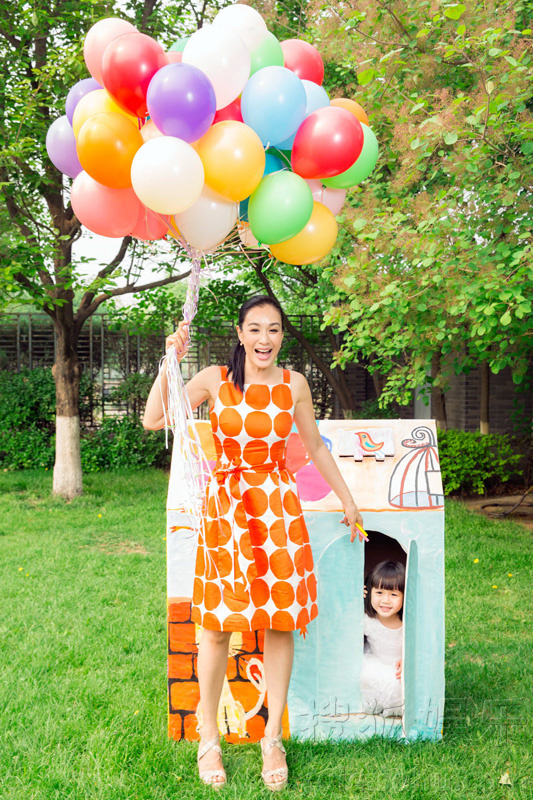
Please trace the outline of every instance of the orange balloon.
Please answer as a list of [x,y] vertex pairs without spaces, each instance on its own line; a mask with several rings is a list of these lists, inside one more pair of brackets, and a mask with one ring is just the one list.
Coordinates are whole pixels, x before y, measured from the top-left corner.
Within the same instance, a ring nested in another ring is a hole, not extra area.
[[135,154],[143,144],[143,140],[136,124],[122,114],[109,112],[95,115],[87,120],[80,129],[77,142],[77,149],[78,157],[85,171],[98,183],[114,188],[127,188],[132,185],[131,176],[131,165]]
[[343,108],[351,113],[362,123],[369,126],[369,121],[366,113],[362,107],[355,101],[347,98],[337,98],[332,100],[331,101],[331,106],[335,106]]
[[288,264],[301,265],[313,263],[323,258],[331,249],[336,241],[338,227],[334,216],[330,210],[323,204],[316,201],[313,204],[313,210],[307,225],[295,236],[281,243],[270,245],[271,254],[280,261]]
[[121,114],[137,124],[137,118],[132,115],[128,114],[120,107],[116,103],[111,96],[105,89],[91,91],[79,100],[76,106],[73,117],[72,126],[76,139],[82,126],[90,117],[101,113],[112,112]]
[[205,135],[194,144],[204,166],[206,184],[223,196],[234,201],[244,200],[255,190],[263,176],[265,165],[265,153],[260,138],[254,130],[244,123],[232,120],[227,120],[212,125]]

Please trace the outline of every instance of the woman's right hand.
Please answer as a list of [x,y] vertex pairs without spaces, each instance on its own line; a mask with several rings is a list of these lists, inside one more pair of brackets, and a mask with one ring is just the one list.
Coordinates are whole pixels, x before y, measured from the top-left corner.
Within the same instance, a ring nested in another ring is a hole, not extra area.
[[189,327],[189,323],[182,320],[175,332],[166,338],[165,348],[167,355],[171,347],[175,347],[178,360],[179,362],[186,356],[190,344]]

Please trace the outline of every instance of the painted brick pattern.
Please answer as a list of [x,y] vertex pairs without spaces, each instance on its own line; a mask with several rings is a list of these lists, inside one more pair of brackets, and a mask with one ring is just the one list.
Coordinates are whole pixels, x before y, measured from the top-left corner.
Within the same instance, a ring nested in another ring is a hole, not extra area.
[[[191,600],[180,600],[168,602],[168,669],[169,737],[175,739],[198,740],[196,711],[199,700],[199,690],[197,674],[197,628],[191,618]],[[226,676],[229,689],[226,693],[234,707],[240,710],[241,722],[245,727],[244,736],[235,731],[235,725],[227,725],[225,735],[227,742],[257,741],[263,736],[267,715],[267,699],[261,699],[261,688],[264,631],[238,633],[237,645],[231,646]],[[283,722],[284,736],[289,735],[288,715],[286,710]],[[255,708],[257,712],[250,716]],[[248,718],[244,720],[243,712]]]

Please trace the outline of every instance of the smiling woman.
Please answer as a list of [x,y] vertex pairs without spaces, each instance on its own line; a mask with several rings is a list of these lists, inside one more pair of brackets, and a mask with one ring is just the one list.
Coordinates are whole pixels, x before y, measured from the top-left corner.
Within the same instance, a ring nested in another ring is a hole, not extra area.
[[[342,502],[352,541],[362,520],[350,492],[317,428],[309,386],[301,374],[278,367],[276,361],[283,339],[283,315],[278,301],[268,296],[255,296],[246,301],[240,311],[237,329],[239,341],[225,367],[211,366],[198,373],[186,386],[192,409],[208,400],[217,460],[212,478],[206,489],[205,515],[198,539],[191,618],[204,629],[199,646],[197,671],[200,688],[202,729],[198,756],[201,780],[217,787],[226,782],[218,742],[217,713],[227,662],[229,640],[232,632],[264,630],[264,666],[268,696],[268,719],[261,742],[264,762],[263,781],[272,790],[282,789],[287,782],[287,769],[280,735],[293,659],[293,631],[305,628],[318,614],[316,581],[310,543],[294,477],[285,464],[286,444],[294,422],[313,463]],[[167,396],[167,375],[164,367],[150,392],[143,422],[148,429],[163,428],[165,416],[161,398]],[[186,356],[189,340],[187,324],[181,323],[175,334],[167,338],[167,349],[174,346],[179,360]]]

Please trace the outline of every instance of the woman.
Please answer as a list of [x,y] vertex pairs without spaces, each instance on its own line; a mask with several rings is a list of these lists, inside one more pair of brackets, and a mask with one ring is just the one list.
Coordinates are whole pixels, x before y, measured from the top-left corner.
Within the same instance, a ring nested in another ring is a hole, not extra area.
[[[279,368],[275,363],[283,340],[282,310],[276,299],[257,295],[245,302],[240,312],[237,330],[239,341],[226,367],[211,366],[199,372],[186,386],[193,410],[208,399],[218,460],[212,481],[207,488],[205,525],[198,544],[192,618],[204,627],[198,654],[198,675],[203,723],[198,758],[201,780],[217,789],[225,784],[216,718],[227,662],[229,640],[232,631],[265,629],[264,666],[268,697],[268,719],[261,745],[264,766],[262,776],[266,787],[277,791],[287,784],[287,769],[281,737],[281,726],[293,661],[293,631],[304,627],[316,614],[316,583],[309,540],[292,474],[285,468],[285,446],[294,421],[310,458],[342,502],[345,514],[342,521],[351,528],[351,542],[358,534],[355,524],[363,524],[357,507],[331,455],[318,433],[309,386],[301,374]],[[148,396],[143,425],[150,430],[165,427],[161,396],[168,395],[165,367]],[[187,325],[182,322],[175,334],[167,338],[167,349],[174,345],[179,360],[185,356],[189,342]]]

